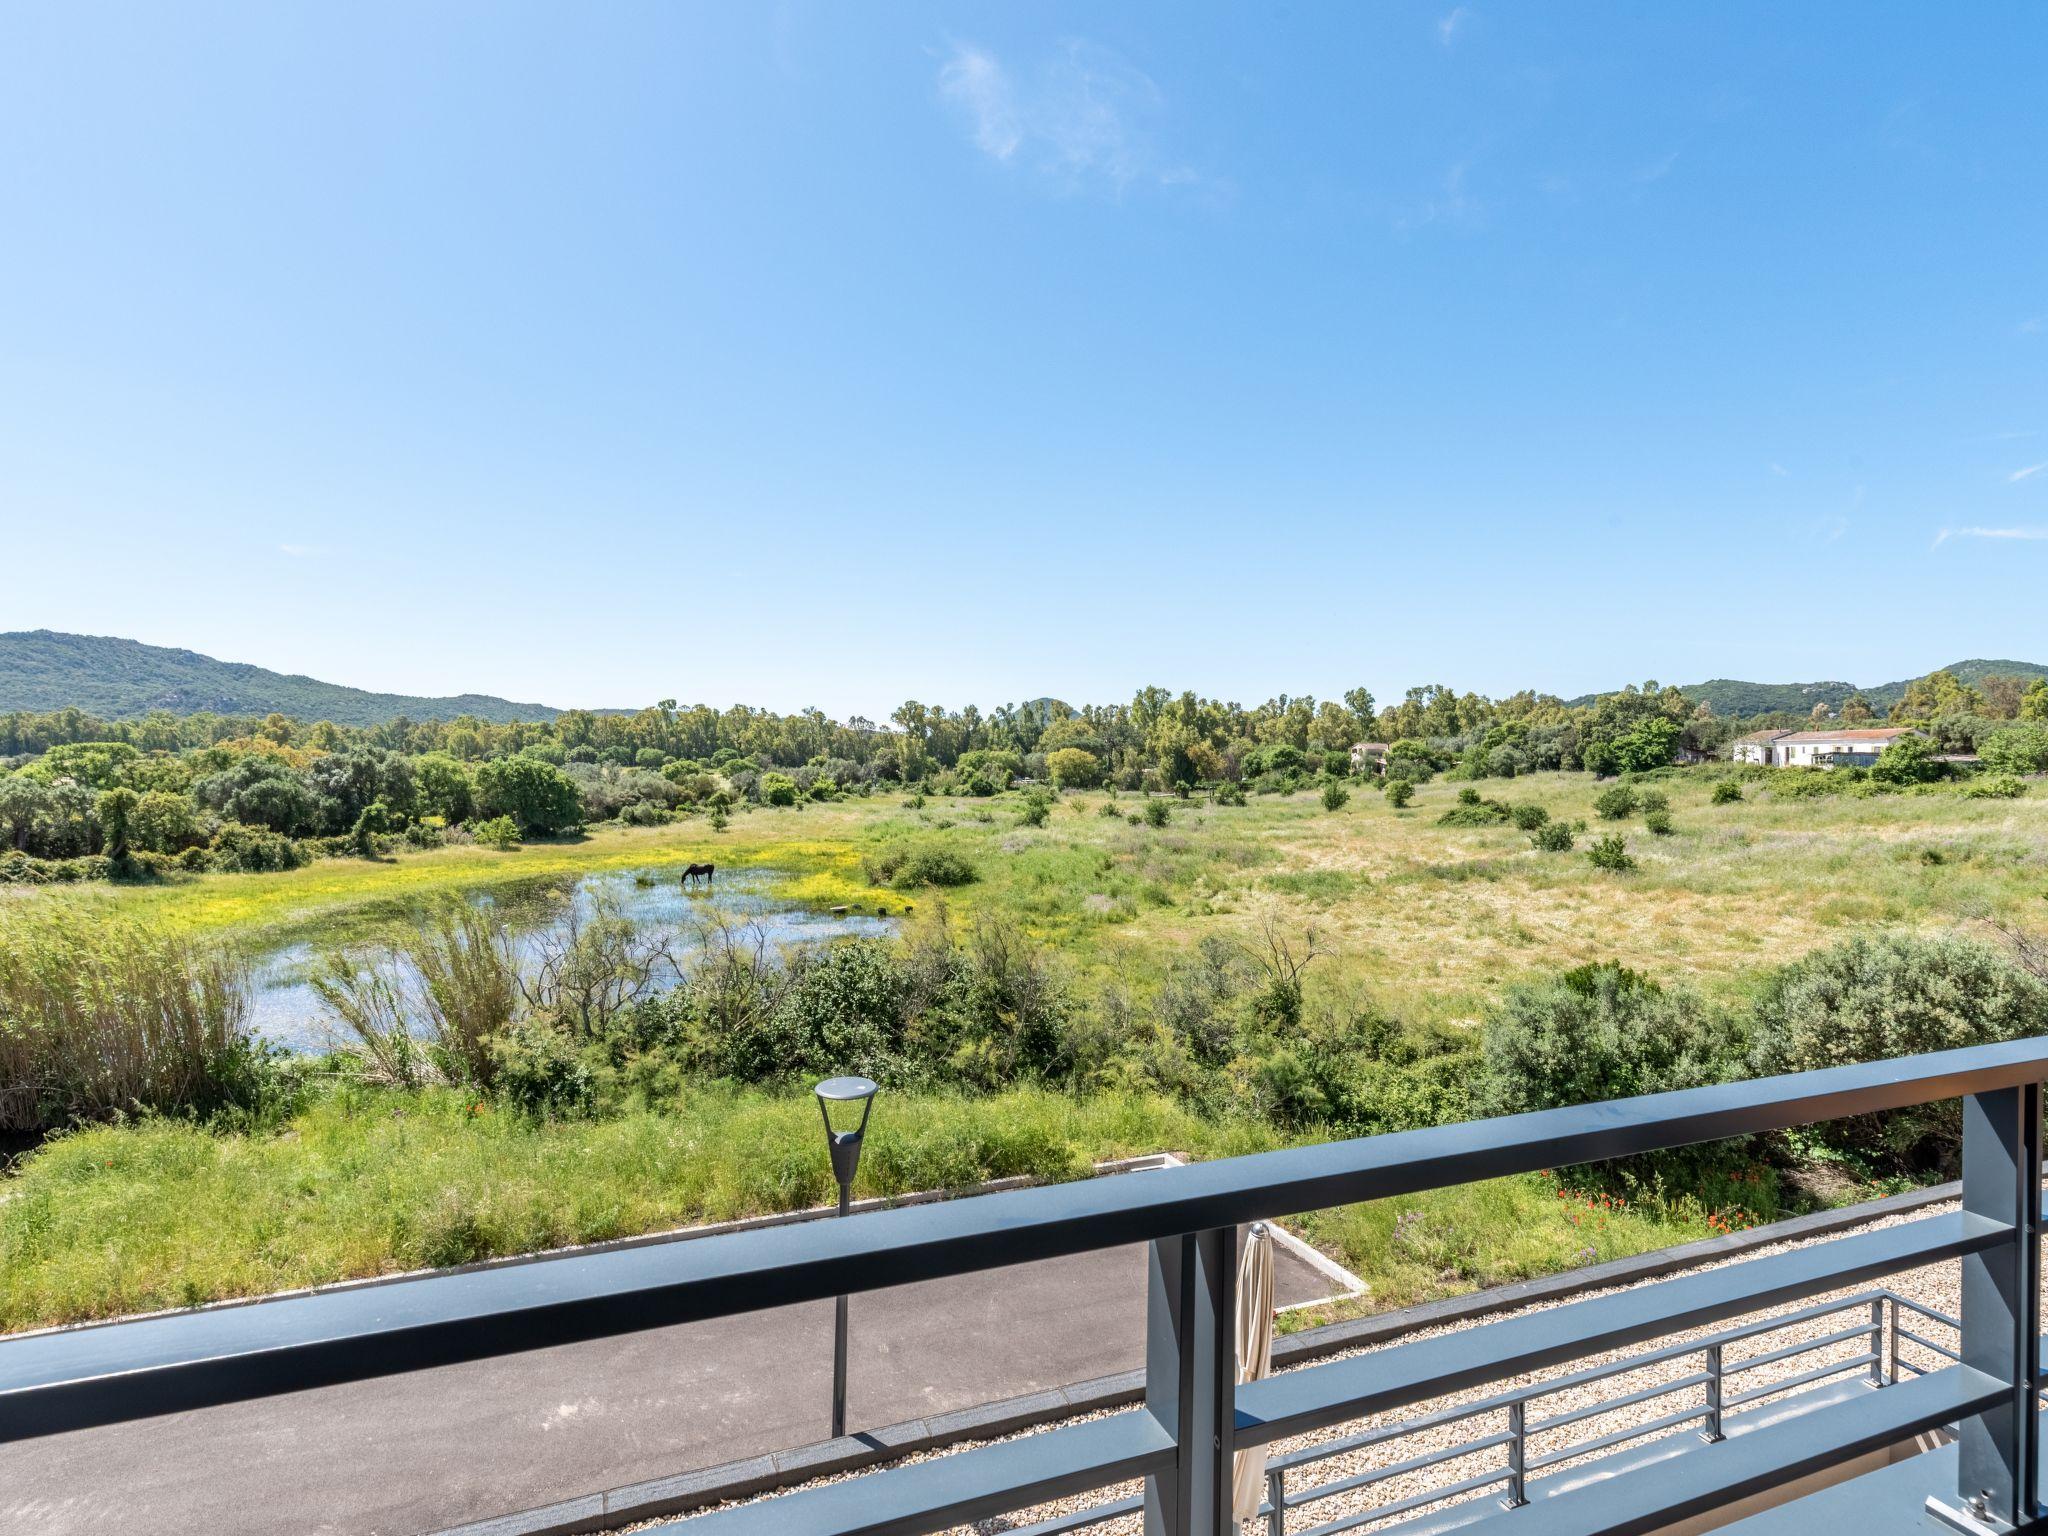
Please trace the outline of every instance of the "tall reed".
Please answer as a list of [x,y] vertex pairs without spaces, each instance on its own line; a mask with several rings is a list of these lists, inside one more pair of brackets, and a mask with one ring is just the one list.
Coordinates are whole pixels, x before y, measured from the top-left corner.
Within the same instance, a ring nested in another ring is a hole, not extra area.
[[243,963],[226,949],[169,933],[147,922],[27,901],[0,916],[0,1131],[39,1133],[71,1123],[140,1110],[167,1112],[214,1108],[231,1096],[248,1062],[246,973]]

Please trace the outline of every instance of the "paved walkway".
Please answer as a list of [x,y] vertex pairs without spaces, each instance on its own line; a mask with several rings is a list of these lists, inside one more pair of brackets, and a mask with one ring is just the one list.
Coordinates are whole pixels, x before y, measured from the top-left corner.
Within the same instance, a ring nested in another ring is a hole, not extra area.
[[[0,1446],[0,1531],[76,1536],[126,1530],[171,1536],[403,1536],[826,1438],[829,1428],[832,1303],[825,1302]],[[1142,1363],[1145,1251],[1129,1247],[853,1297],[849,1427],[883,1426],[1131,1369]],[[1283,1246],[1277,1250],[1280,1305],[1327,1296],[1333,1283]]]

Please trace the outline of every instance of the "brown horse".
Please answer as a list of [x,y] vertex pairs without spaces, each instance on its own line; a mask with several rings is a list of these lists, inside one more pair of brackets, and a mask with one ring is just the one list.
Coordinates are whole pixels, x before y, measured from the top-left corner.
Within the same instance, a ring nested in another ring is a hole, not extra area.
[[712,863],[692,864],[687,866],[682,875],[682,884],[687,887],[696,878],[700,876],[708,887],[712,882],[716,867]]

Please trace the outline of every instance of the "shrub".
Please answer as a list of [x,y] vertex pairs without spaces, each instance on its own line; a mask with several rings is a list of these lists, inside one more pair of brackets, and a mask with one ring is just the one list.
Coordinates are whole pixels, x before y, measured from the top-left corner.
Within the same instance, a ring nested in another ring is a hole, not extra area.
[[1614,821],[1625,819],[1636,811],[1638,803],[1636,793],[1630,786],[1617,784],[1602,791],[1593,801],[1593,810],[1600,819]]
[[512,817],[501,815],[475,823],[470,830],[476,841],[487,847],[504,850],[516,847],[519,842],[519,827]]
[[799,790],[795,780],[781,773],[770,772],[762,774],[759,781],[759,794],[763,803],[776,806],[791,806],[796,804],[799,797]]
[[1716,782],[1711,795],[1711,803],[1716,806],[1742,802],[1744,798],[1743,788],[1739,781],[1731,779]]
[[1113,799],[1109,799],[1102,802],[1098,808],[1098,815],[1106,818],[1117,819],[1121,817],[1122,813]]
[[590,1066],[563,1031],[546,1022],[532,1021],[520,1025],[491,1042],[496,1097],[518,1111],[539,1120],[586,1118],[595,1109],[596,1087]]
[[[1925,935],[1901,932],[1858,936],[1787,965],[1770,979],[1756,1006],[1750,1061],[1758,1075],[1799,1071],[2018,1038],[2048,1032],[2048,986],[1987,945],[1952,934]],[[1829,1124],[1814,1131],[1822,1141],[1890,1166],[1917,1170],[1954,1163],[1959,1123],[1956,1107],[1952,1103]]]
[[1636,868],[1636,861],[1627,851],[1625,840],[1620,834],[1608,834],[1596,840],[1587,851],[1587,857],[1599,869],[1618,873],[1631,871]]
[[1510,807],[1513,824],[1521,831],[1534,832],[1548,824],[1550,819],[1548,811],[1542,806],[1531,803],[1522,803]]
[[1879,783],[1895,787],[1934,781],[1946,773],[1946,765],[1937,760],[1937,746],[1926,737],[1914,735],[1899,738],[1884,750],[1869,770],[1871,779]]
[[1648,831],[1657,836],[1671,836],[1675,830],[1673,819],[1668,809],[1651,809],[1644,814],[1644,825]]
[[1962,791],[1967,798],[2019,798],[2027,793],[2027,785],[2023,780],[2010,774],[1990,774],[1973,779]]
[[1340,784],[1333,782],[1325,785],[1321,794],[1321,804],[1326,812],[1335,812],[1341,809],[1349,802],[1350,793]]
[[220,826],[214,836],[209,857],[209,868],[226,872],[273,872],[297,868],[307,862],[306,855],[299,845],[283,835],[263,827],[229,820]]
[[928,846],[916,848],[895,847],[864,859],[864,869],[871,884],[887,884],[899,889],[929,886],[954,887],[973,883],[979,876],[974,867],[964,856],[949,848]]
[[1487,1114],[1510,1114],[1707,1085],[1734,1077],[1744,1057],[1735,1029],[1687,989],[1664,989],[1628,968],[1609,962],[1575,968],[1546,983],[1511,987],[1484,1027],[1480,1100]]
[[1531,838],[1532,844],[1537,850],[1545,852],[1570,852],[1574,845],[1574,832],[1569,824],[1557,821],[1551,821],[1538,828]]
[[1669,812],[1669,798],[1660,791],[1652,789],[1638,789],[1635,793],[1635,802],[1637,810],[1644,813]]
[[1457,803],[1462,806],[1479,806],[1482,802],[1482,797],[1476,788],[1468,786],[1460,789],[1457,795]]
[[1046,824],[1055,801],[1051,794],[1042,789],[1034,789],[1026,794],[1020,814],[1020,826],[1042,827]]
[[2028,723],[2007,726],[1983,738],[1977,747],[1985,768],[2004,775],[2024,775],[2048,773],[2048,724]]
[[1404,808],[1412,801],[1414,790],[1414,781],[1406,777],[1389,778],[1385,793],[1386,801],[1396,809]]
[[1144,822],[1152,828],[1162,828],[1168,825],[1170,818],[1170,807],[1164,799],[1155,798],[1146,800],[1142,813]]
[[1453,806],[1438,817],[1438,825],[1469,827],[1483,827],[1499,825],[1509,819],[1509,810],[1498,802],[1486,801],[1477,803],[1463,803]]
[[1243,807],[1246,803],[1246,797],[1242,786],[1235,782],[1225,782],[1217,787],[1212,798],[1215,804],[1224,806]]

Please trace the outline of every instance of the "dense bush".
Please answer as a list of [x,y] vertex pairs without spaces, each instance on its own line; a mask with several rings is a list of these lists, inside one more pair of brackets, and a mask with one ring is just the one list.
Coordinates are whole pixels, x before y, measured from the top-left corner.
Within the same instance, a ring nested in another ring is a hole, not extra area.
[[1639,805],[1636,792],[1631,786],[1616,784],[1598,793],[1593,803],[1594,813],[1602,820],[1623,820],[1633,814]]
[[1938,746],[1924,736],[1910,735],[1899,738],[1881,752],[1868,772],[1872,780],[1885,785],[1897,787],[1934,781],[1945,776],[1948,766],[1938,760]]
[[1320,798],[1323,809],[1328,812],[1334,812],[1340,810],[1349,802],[1350,794],[1341,784],[1331,782],[1324,786]]
[[1587,851],[1587,857],[1597,868],[1616,873],[1627,872],[1636,868],[1636,860],[1628,853],[1625,840],[1620,834],[1609,834],[1596,839]]
[[1543,827],[1550,821],[1549,812],[1543,806],[1532,803],[1514,804],[1510,809],[1514,825],[1521,831],[1534,832]]
[[2026,794],[2028,786],[2023,780],[2010,774],[1988,774],[1973,779],[1965,786],[1962,792],[1966,798],[2020,798]]
[[1164,799],[1152,798],[1144,803],[1142,814],[1145,823],[1154,828],[1162,828],[1169,824],[1170,818],[1170,807]]
[[1645,811],[1643,818],[1645,827],[1652,834],[1658,836],[1671,836],[1676,829],[1669,809],[1657,808]]
[[[1757,1004],[1749,1066],[1758,1075],[1807,1070],[1985,1043],[2048,1032],[2048,986],[1990,947],[1957,935],[1901,932],[1853,938],[1789,965],[1772,977]],[[1883,1117],[1865,1117],[1816,1129],[1821,1140],[1891,1167],[1913,1168],[1953,1162],[1958,1120],[1953,1105],[1936,1105]]]
[[2048,723],[2019,723],[2002,728],[1984,737],[1977,745],[1984,768],[1999,774],[2022,776],[2048,773]]
[[1537,829],[1532,836],[1532,844],[1537,850],[1545,852],[1570,852],[1574,846],[1574,830],[1569,824],[1558,821],[1549,821]]
[[1741,802],[1744,797],[1741,783],[1733,779],[1717,781],[1712,791],[1711,803],[1717,806]]
[[972,883],[979,877],[976,869],[962,854],[940,844],[894,846],[863,858],[863,868],[870,883],[904,889],[929,886],[956,887]]
[[1386,785],[1385,796],[1388,804],[1396,809],[1404,808],[1412,801],[1414,790],[1414,781],[1407,777],[1394,777],[1390,776]]

